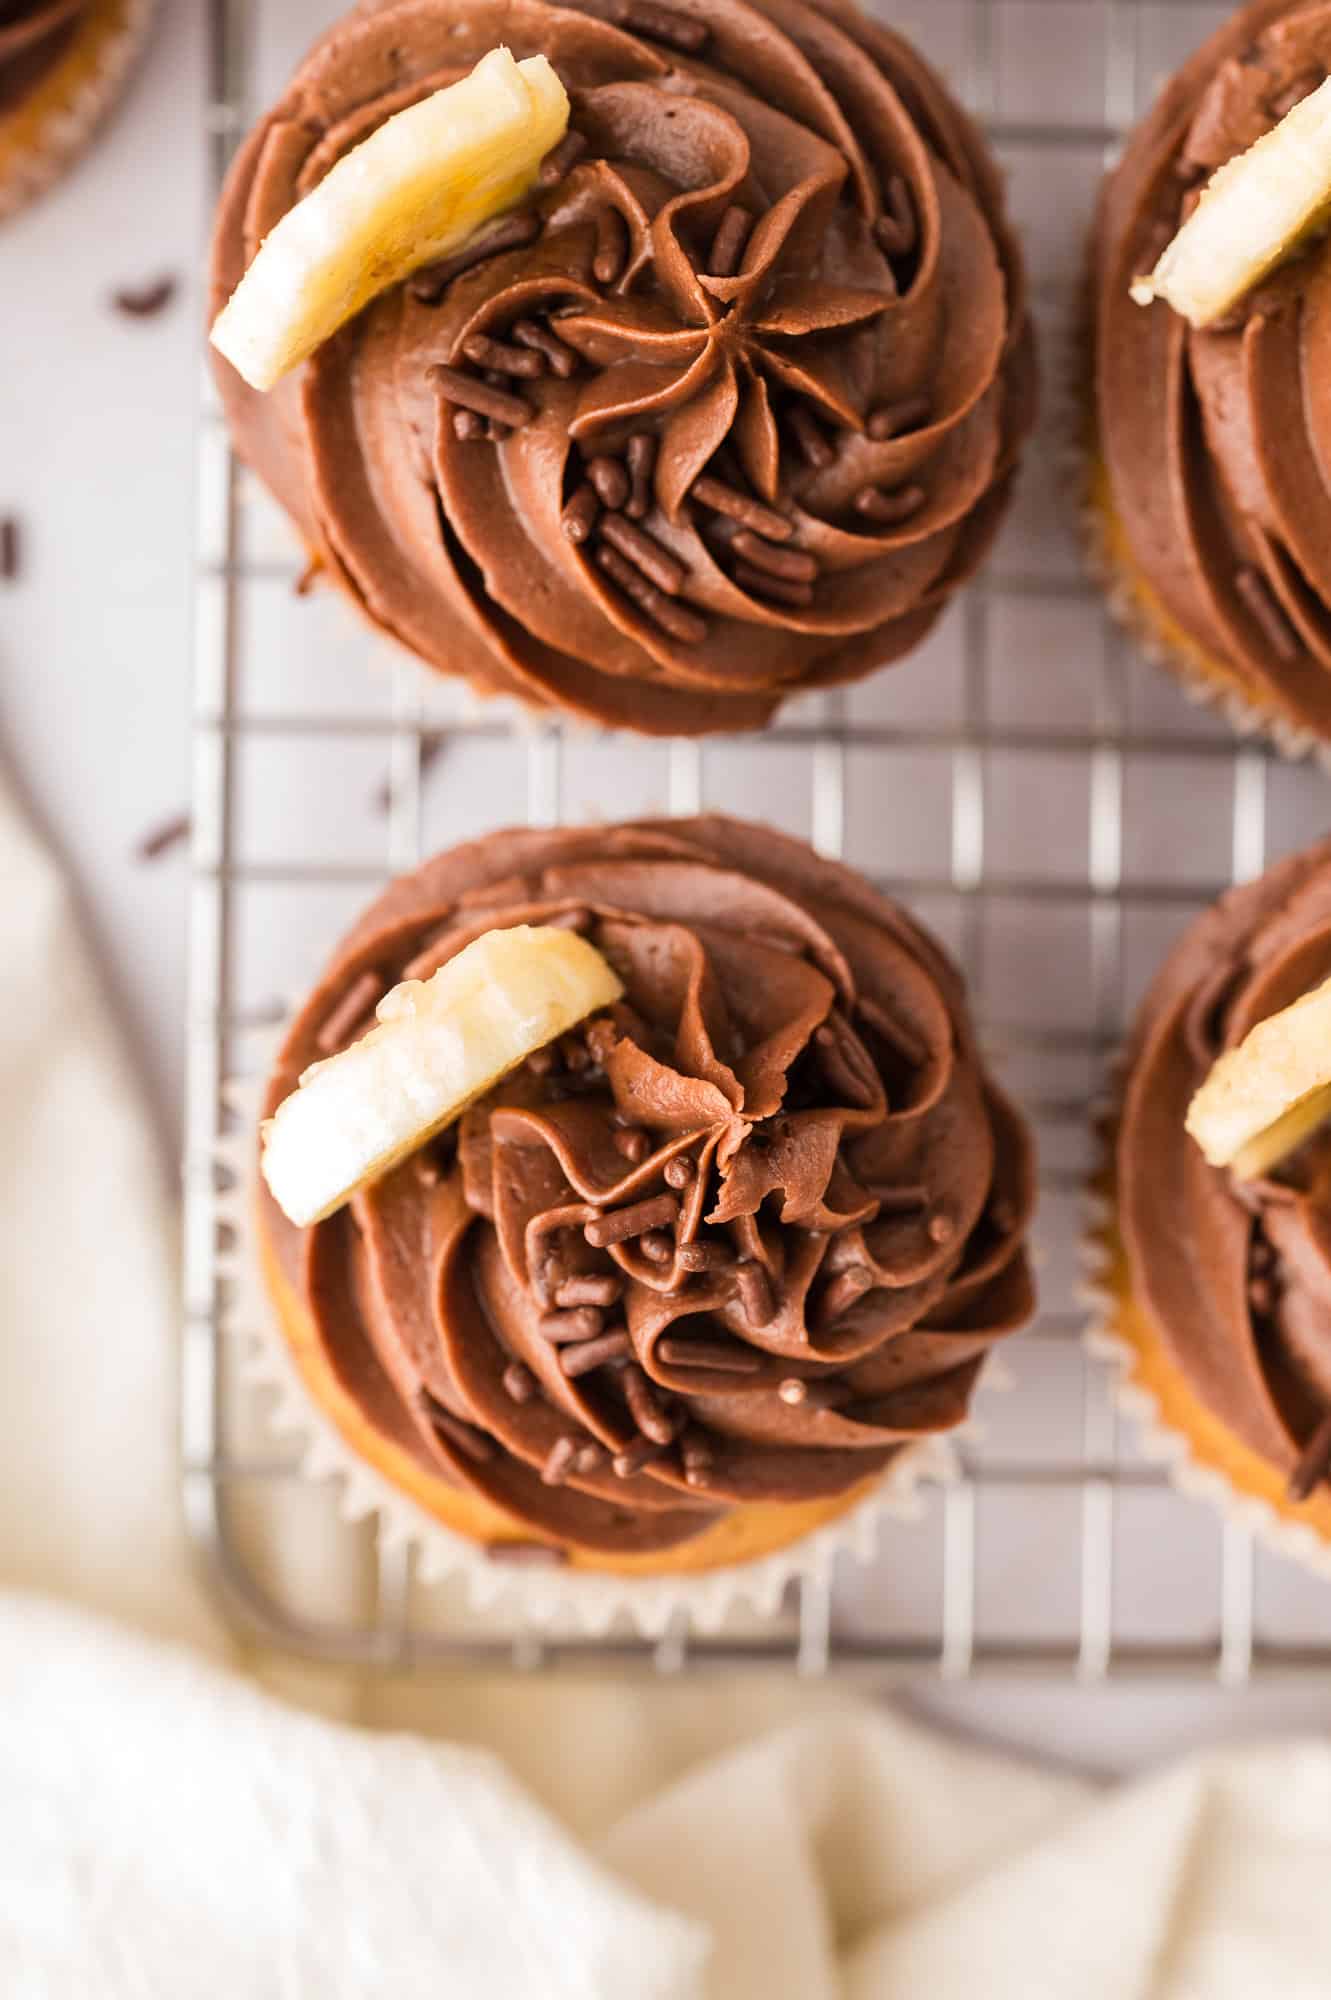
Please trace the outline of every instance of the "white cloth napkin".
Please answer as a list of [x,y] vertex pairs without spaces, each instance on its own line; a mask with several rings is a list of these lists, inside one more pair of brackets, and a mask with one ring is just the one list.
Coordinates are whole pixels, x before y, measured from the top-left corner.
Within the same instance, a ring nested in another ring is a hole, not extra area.
[[[0,1154],[0,1994],[7,2000],[425,2000],[1028,2000],[1321,2000],[1331,1989],[1331,1751],[1311,1741],[1206,1755],[1112,1794],[937,1739],[889,1714],[767,1682],[660,1688],[314,1678],[251,1659],[241,1675],[189,1565],[174,1506],[171,1359],[176,1323],[169,1209],[162,1176],[58,873],[0,793],[0,1092],[7,1142]],[[491,1743],[525,1773],[540,1806],[490,1753],[430,1739],[451,1735]],[[255,1677],[295,1690],[317,1716],[265,1692]],[[374,1731],[329,1719],[328,1711],[374,1719]]]

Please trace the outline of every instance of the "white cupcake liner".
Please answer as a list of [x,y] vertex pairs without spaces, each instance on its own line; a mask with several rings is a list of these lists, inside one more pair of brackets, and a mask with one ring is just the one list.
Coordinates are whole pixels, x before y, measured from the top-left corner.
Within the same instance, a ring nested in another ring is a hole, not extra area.
[[119,31],[106,37],[96,65],[75,92],[45,119],[34,142],[19,160],[9,165],[0,181],[0,221],[19,210],[57,180],[91,140],[99,123],[117,98],[141,50],[156,10],[158,0],[128,0],[125,20]]
[[[1108,1368],[1115,1405],[1131,1422],[1144,1457],[1165,1468],[1171,1486],[1188,1499],[1201,1501],[1250,1532],[1258,1543],[1280,1556],[1299,1563],[1324,1578],[1331,1579],[1331,1545],[1308,1524],[1288,1519],[1263,1498],[1241,1490],[1219,1469],[1196,1456],[1191,1439],[1166,1421],[1155,1394],[1137,1378],[1137,1351],[1118,1329],[1119,1301],[1113,1283],[1114,1244],[1117,1228],[1117,1201],[1093,1184],[1086,1195],[1079,1295],[1090,1316],[1082,1338],[1087,1351]],[[1098,1180],[1113,1170],[1112,1144],[1104,1147]],[[1112,1131],[1117,1120],[1105,1119],[1106,1131]]]
[[[750,1561],[686,1576],[643,1577],[559,1568],[506,1568],[489,1560],[480,1545],[446,1527],[355,1454],[305,1385],[280,1328],[261,1273],[254,1223],[258,1178],[255,1139],[263,1088],[257,1078],[224,1085],[224,1102],[236,1119],[236,1131],[215,1143],[215,1161],[229,1185],[216,1199],[216,1218],[231,1231],[231,1246],[217,1255],[218,1271],[229,1282],[220,1331],[243,1361],[243,1378],[251,1392],[271,1395],[270,1427],[299,1440],[299,1470],[308,1479],[335,1483],[340,1516],[350,1524],[375,1517],[381,1548],[413,1551],[421,1577],[429,1583],[462,1582],[469,1606],[479,1614],[510,1613],[532,1626],[566,1621],[588,1634],[604,1634],[619,1617],[644,1637],[657,1638],[683,1621],[703,1633],[716,1632],[734,1609],[773,1617],[792,1582],[827,1579],[840,1555],[867,1565],[877,1553],[879,1524],[885,1519],[918,1519],[923,1511],[922,1482],[953,1483],[958,1465],[948,1438],[924,1437],[890,1463],[874,1490],[853,1508],[787,1547]],[[1007,1387],[1006,1376],[990,1362],[981,1378],[989,1389]],[[974,1435],[973,1421],[950,1436]]]

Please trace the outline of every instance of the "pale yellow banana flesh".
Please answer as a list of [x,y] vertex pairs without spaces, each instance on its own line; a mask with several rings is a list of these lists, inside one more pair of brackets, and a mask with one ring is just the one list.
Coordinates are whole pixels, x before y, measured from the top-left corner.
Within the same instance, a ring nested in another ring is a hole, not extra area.
[[1217,171],[1206,186],[1195,209],[1161,255],[1153,271],[1134,280],[1131,296],[1141,305],[1161,297],[1194,326],[1203,329],[1229,312],[1267,275],[1331,220],[1331,82],[1330,78],[1293,107],[1268,133]]
[[252,387],[265,391],[304,360],[380,292],[457,249],[522,200],[535,184],[541,161],[566,133],[570,106],[563,87],[545,56],[516,61],[506,47],[490,51],[465,78],[400,111],[337,162],[323,179],[274,226],[212,328],[211,341]]
[[323,1219],[426,1142],[531,1055],[622,995],[622,984],[601,954],[586,939],[567,929],[522,926],[483,934],[426,981],[408,981],[390,990],[376,1009],[378,1024],[356,1043],[308,1069],[263,1129],[262,1171],[275,1200],[291,1221],[302,1227]]
[[1268,1172],[1314,1132],[1331,1114],[1331,984],[1330,980],[1256,1025],[1236,1048],[1221,1055],[1192,1099],[1186,1118],[1187,1129],[1212,1165],[1229,1167],[1240,1178],[1256,1178]]

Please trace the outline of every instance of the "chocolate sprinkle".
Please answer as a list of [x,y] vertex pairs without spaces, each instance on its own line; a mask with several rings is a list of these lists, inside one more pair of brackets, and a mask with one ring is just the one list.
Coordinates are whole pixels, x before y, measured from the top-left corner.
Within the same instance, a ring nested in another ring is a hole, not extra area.
[[1328,1414],[1315,1429],[1303,1450],[1289,1478],[1287,1490],[1290,1499],[1296,1503],[1304,1502],[1326,1478],[1331,1470],[1331,1414]]
[[707,262],[708,274],[717,277],[731,277],[736,273],[754,221],[752,214],[742,206],[731,204],[724,212],[713,239]]
[[927,496],[919,484],[910,484],[889,492],[875,487],[866,487],[856,494],[853,504],[856,512],[865,518],[877,523],[893,525],[906,521],[923,507]]
[[549,1486],[555,1486],[563,1484],[578,1453],[579,1441],[573,1436],[565,1435],[560,1438],[551,1449],[546,1459],[541,1472],[542,1483]]
[[666,1365],[683,1369],[692,1368],[701,1370],[746,1373],[758,1372],[763,1365],[762,1358],[736,1342],[721,1342],[665,1337],[658,1342],[657,1353]]
[[556,186],[583,157],[588,150],[588,142],[584,135],[571,127],[556,146],[546,155],[539,168],[538,184],[547,188]]
[[1235,588],[1273,649],[1281,659],[1287,660],[1295,657],[1299,649],[1298,641],[1283,612],[1265,579],[1253,568],[1245,566],[1236,570],[1234,578]]
[[684,645],[696,645],[706,638],[708,630],[705,620],[656,588],[640,570],[612,547],[603,544],[596,550],[596,563],[635,605],[670,637]]
[[733,536],[732,547],[747,563],[776,577],[795,582],[811,583],[819,574],[817,559],[807,551],[774,545],[746,528]]
[[575,491],[565,506],[561,515],[561,525],[565,537],[576,545],[582,544],[590,538],[599,515],[599,504],[596,492],[590,482],[584,482]]
[[532,349],[543,356],[552,374],[561,379],[569,379],[575,372],[578,360],[577,354],[548,329],[535,320],[524,319],[515,323],[510,330],[513,340],[520,345]]
[[625,466],[618,460],[607,455],[597,455],[587,465],[587,475],[602,505],[613,512],[623,508],[630,495],[630,480]]
[[636,524],[613,513],[601,522],[600,532],[604,540],[640,570],[654,587],[672,597],[680,596],[686,580],[686,572],[682,564],[653,537]]
[[134,318],[154,317],[164,311],[174,299],[178,288],[177,279],[171,275],[163,277],[142,287],[122,287],[112,294],[112,303],[116,310],[123,315]]
[[675,1425],[660,1401],[649,1379],[639,1365],[632,1365],[623,1372],[622,1384],[626,1402],[632,1419],[643,1436],[659,1447],[666,1447],[674,1440]]
[[631,483],[631,492],[624,509],[631,520],[640,520],[648,514],[651,503],[651,480],[657,456],[657,441],[654,434],[643,432],[630,436],[626,448],[626,461]]
[[673,1195],[663,1194],[609,1212],[584,1224],[584,1237],[593,1248],[603,1249],[622,1242],[655,1228],[672,1226],[678,1215],[678,1203]]
[[773,541],[787,541],[794,533],[793,524],[754,498],[705,473],[695,480],[689,496],[711,510],[738,521],[742,526]]
[[744,1260],[737,1265],[735,1272],[735,1283],[746,1318],[751,1325],[758,1327],[766,1326],[775,1318],[777,1309],[769,1276],[764,1266],[755,1260]]
[[14,516],[7,515],[0,518],[0,580],[11,582],[19,578],[21,567],[21,540],[19,522]]
[[683,1155],[678,1155],[668,1161],[664,1169],[664,1177],[669,1185],[680,1192],[691,1186],[695,1177],[695,1172],[691,1161]]
[[661,1265],[671,1262],[674,1254],[674,1238],[664,1231],[655,1230],[646,1232],[638,1241],[639,1252],[650,1262]]
[[487,234],[464,246],[446,258],[424,267],[408,279],[408,288],[413,297],[425,304],[435,304],[456,276],[497,254],[531,244],[541,232],[542,220],[534,211],[525,210],[506,218]]
[[492,1563],[515,1567],[561,1567],[567,1564],[568,1556],[565,1550],[550,1544],[534,1541],[505,1540],[484,1544],[486,1556]]
[[372,1011],[385,992],[385,981],[376,973],[368,969],[359,975],[322,1023],[316,1036],[316,1045],[323,1054],[331,1055],[355,1038],[354,1032]]
[[729,1269],[735,1260],[730,1251],[720,1243],[697,1241],[681,1245],[677,1253],[678,1263],[683,1270],[694,1273]]
[[914,248],[918,234],[916,214],[908,185],[903,177],[898,174],[889,178],[883,191],[888,213],[879,217],[874,226],[874,232],[880,246],[889,257],[904,255]]
[[741,562],[736,565],[734,576],[736,583],[753,595],[770,599],[797,608],[803,608],[813,604],[814,590],[811,583],[789,581],[748,563]]
[[926,424],[931,414],[931,403],[927,396],[917,395],[872,410],[866,422],[866,430],[869,437],[876,441],[886,441]]
[[622,273],[628,252],[627,229],[623,218],[616,208],[607,204],[596,210],[595,221],[596,244],[592,267],[593,274],[598,283],[606,287],[612,286]]
[[[448,731],[443,729],[422,730],[418,736],[417,769],[419,779],[424,780],[428,772],[442,756],[448,744]],[[394,790],[390,779],[385,779],[374,793],[373,804],[378,811],[388,813],[394,804]]]
[[802,1378],[788,1378],[779,1384],[777,1393],[781,1400],[789,1406],[813,1412],[833,1410],[842,1407],[851,1400],[852,1392],[845,1384],[838,1381],[815,1381]]
[[426,370],[427,378],[435,389],[450,403],[464,410],[470,410],[512,428],[520,428],[532,414],[530,407],[519,397],[449,366],[435,363]]
[[593,1275],[567,1277],[557,1287],[554,1294],[556,1305],[567,1308],[584,1306],[607,1307],[616,1304],[623,1295],[624,1281],[618,1274]]
[[647,1134],[638,1127],[617,1129],[612,1135],[612,1142],[616,1150],[632,1165],[641,1164],[650,1151],[650,1141]]
[[182,811],[165,820],[141,837],[135,848],[135,858],[141,861],[154,861],[177,845],[186,841],[190,835],[192,824],[190,814]]
[[627,1478],[633,1476],[645,1466],[660,1459],[669,1448],[670,1439],[663,1443],[654,1441],[644,1435],[631,1443],[612,1458],[612,1470],[618,1478]]
[[871,1186],[870,1191],[879,1204],[880,1213],[885,1215],[915,1212],[928,1206],[930,1199],[930,1190],[925,1184],[910,1184],[905,1186]]
[[559,1351],[559,1365],[566,1378],[575,1379],[607,1363],[624,1357],[631,1351],[628,1333],[621,1327],[605,1333],[593,1339],[564,1346]]
[[521,1362],[514,1361],[503,1371],[502,1384],[505,1392],[514,1403],[521,1405],[530,1402],[537,1392],[537,1381],[532,1371]]
[[789,422],[797,444],[806,461],[817,471],[832,466],[836,456],[835,450],[823,433],[809,410],[798,403],[789,412]]
[[464,340],[462,351],[466,359],[475,365],[505,376],[533,380],[543,376],[546,368],[545,359],[539,351],[529,347],[512,345],[494,340],[484,335],[476,334]]
[[543,1314],[537,1323],[538,1330],[545,1339],[555,1344],[590,1341],[600,1335],[604,1327],[603,1315],[598,1307],[586,1305],[571,1309]]

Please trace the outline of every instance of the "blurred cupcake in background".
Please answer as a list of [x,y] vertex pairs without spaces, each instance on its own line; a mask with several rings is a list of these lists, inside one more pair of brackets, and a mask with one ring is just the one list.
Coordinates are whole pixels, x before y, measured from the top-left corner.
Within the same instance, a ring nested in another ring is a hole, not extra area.
[[1220,27],[1168,83],[1103,186],[1093,244],[1094,405],[1091,428],[1090,521],[1095,553],[1116,609],[1152,652],[1192,690],[1220,701],[1240,727],[1262,726],[1291,755],[1331,743],[1331,243],[1310,224],[1322,213],[1331,179],[1331,9],[1257,0]]
[[91,139],[100,121],[120,93],[145,38],[155,0],[0,0],[0,220],[17,210],[56,179]]
[[1331,1129],[1331,845],[1328,840],[1229,893],[1193,924],[1164,964],[1140,1011],[1128,1049],[1112,1159],[1099,1186],[1108,1208],[1093,1245],[1101,1301],[1097,1333],[1123,1368],[1129,1400],[1179,1466],[1181,1482],[1246,1515],[1283,1548],[1331,1572]]

